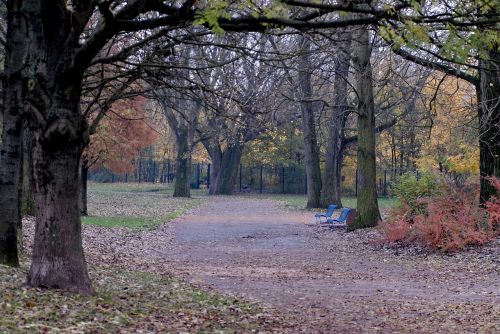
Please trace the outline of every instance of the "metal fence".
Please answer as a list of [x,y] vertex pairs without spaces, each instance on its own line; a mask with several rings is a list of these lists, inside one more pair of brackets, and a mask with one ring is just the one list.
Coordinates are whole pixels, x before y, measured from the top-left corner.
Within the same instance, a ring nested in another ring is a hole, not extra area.
[[[307,183],[304,165],[278,166],[258,165],[254,166],[240,165],[234,191],[242,193],[268,193],[303,194],[307,193]],[[176,173],[174,161],[167,160],[160,162],[149,160],[135,161],[133,171],[129,173],[117,174],[103,168],[96,170],[89,171],[89,180],[97,182],[125,182],[174,183]],[[382,197],[391,195],[392,185],[398,177],[408,171],[404,169],[377,169],[377,193]],[[191,183],[191,189],[208,189],[210,185],[210,173],[211,165],[204,163],[192,164]],[[349,196],[357,196],[358,180],[357,173],[346,168],[342,177],[342,193]]]

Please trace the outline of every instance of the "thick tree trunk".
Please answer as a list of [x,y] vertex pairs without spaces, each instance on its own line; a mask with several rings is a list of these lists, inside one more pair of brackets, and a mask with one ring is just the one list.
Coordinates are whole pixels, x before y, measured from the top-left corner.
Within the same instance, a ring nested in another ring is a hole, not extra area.
[[349,111],[348,98],[348,84],[347,80],[349,73],[349,68],[350,58],[349,54],[351,46],[351,34],[345,34],[346,41],[341,44],[335,64],[334,99],[334,107],[329,121],[331,127],[327,141],[327,148],[325,166],[322,183],[321,202],[322,206],[326,207],[331,204],[335,204],[338,207],[342,207],[341,197],[342,191],[342,187],[341,172],[343,160],[344,147],[343,142],[345,125]]
[[298,58],[299,70],[300,105],[302,116],[302,125],[304,145],[304,153],[306,168],[307,192],[307,208],[316,208],[320,206],[321,184],[321,172],[319,160],[319,148],[318,148],[314,114],[314,108],[312,100],[312,84],[311,80],[312,70],[311,62],[309,58],[310,46],[310,42],[305,36],[300,36],[300,49],[301,53]]
[[240,164],[244,146],[240,144],[236,144],[228,147],[223,152],[217,144],[211,144],[214,146],[209,146],[208,150],[212,161],[211,172],[211,181],[209,193],[212,195],[231,195],[233,192],[236,184],[238,173],[238,169]]
[[211,140],[207,140],[203,142],[206,149],[209,154],[212,164],[211,163],[210,177],[211,183],[210,181],[209,192],[210,195],[216,195],[220,193],[220,183],[221,179],[220,179],[219,175],[222,169],[223,154],[219,145]]
[[358,183],[357,214],[355,222],[349,226],[351,230],[359,228],[371,227],[377,225],[380,217],[377,198],[376,185],[376,166],[375,143],[375,113],[372,80],[372,71],[370,61],[371,50],[369,38],[369,33],[366,27],[359,27],[354,34],[353,45],[353,65],[355,70],[356,88],[358,100],[358,119],[357,123],[358,135],[357,168],[359,174]]
[[490,60],[481,62],[480,79],[480,83],[476,88],[479,107],[480,135],[479,141],[480,151],[480,157],[481,189],[480,194],[481,202],[484,203],[497,193],[485,177],[492,176],[500,178],[500,50],[490,51]]
[[181,125],[182,129],[177,129],[177,146],[176,169],[176,174],[173,197],[190,197],[190,190],[191,168],[191,145],[189,144],[188,131],[187,126]]
[[26,65],[22,62],[27,60],[28,42],[20,43],[26,40],[29,20],[20,14],[21,8],[19,2],[9,1],[6,55],[3,85],[3,106],[2,145],[0,151],[0,263],[13,266],[18,266],[18,255],[17,228],[21,221],[19,188],[21,161],[21,143],[22,125],[21,112],[24,108],[25,98],[25,84],[23,74]]
[[80,173],[80,179],[81,183],[80,192],[80,212],[81,216],[87,216],[88,214],[88,207],[87,209],[88,203],[88,175],[89,167],[84,163],[81,164]]
[[27,284],[34,287],[55,288],[85,294],[93,293],[84,257],[81,235],[80,208],[79,202],[80,194],[80,160],[83,149],[88,140],[88,134],[85,122],[80,116],[79,105],[80,89],[77,77],[73,87],[68,82],[52,95],[52,99],[47,105],[45,110],[40,110],[45,114],[56,114],[60,116],[45,127],[36,128],[33,138],[33,155],[37,220],[32,261],[27,280]]
[[[33,180],[32,147],[31,133],[26,129],[23,130],[22,154],[23,158],[22,165],[22,176],[20,181],[22,185],[21,208],[21,214],[35,216],[35,204]],[[20,228],[22,227],[20,224]]]
[[233,192],[236,184],[238,173],[238,168],[239,168],[243,151],[243,146],[237,144],[227,148],[223,155],[222,169],[219,173],[220,183],[219,181],[220,186],[218,194],[227,195],[231,195]]

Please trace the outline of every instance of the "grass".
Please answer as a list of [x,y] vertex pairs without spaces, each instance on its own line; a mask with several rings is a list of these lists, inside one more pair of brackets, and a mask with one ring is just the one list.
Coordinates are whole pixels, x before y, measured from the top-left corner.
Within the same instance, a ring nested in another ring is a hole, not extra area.
[[26,262],[21,269],[0,266],[0,333],[96,333],[175,332],[217,332],[226,333],[257,331],[263,326],[280,327],[278,320],[256,305],[246,303],[233,298],[226,297],[203,291],[189,284],[162,275],[140,272],[125,272],[109,267],[92,267],[90,272],[96,292],[95,296],[83,296],[50,290],[29,289],[23,286],[27,266]]
[[[257,197],[267,198],[284,202],[286,207],[293,209],[304,209],[307,203],[307,199],[305,195],[298,195],[276,194],[265,194],[261,195],[257,195]],[[397,198],[379,198],[378,200],[379,208],[389,208],[397,206],[399,202]],[[357,205],[355,197],[346,197],[341,200],[344,207],[356,208]]]
[[197,201],[192,203],[190,207],[185,207],[185,208],[177,210],[168,214],[160,219],[154,219],[142,217],[108,217],[90,216],[86,216],[82,217],[82,224],[101,226],[100,227],[110,228],[123,227],[133,229],[152,229],[164,223],[166,223],[179,217],[182,215],[191,207],[194,207],[202,202]]
[[173,190],[171,186],[167,186],[160,184],[140,183],[89,183],[88,206],[89,217],[82,217],[82,224],[95,225],[108,228],[123,227],[134,229],[152,229],[159,225],[172,220],[182,215],[188,210],[201,204],[205,201],[207,197],[203,196],[192,198],[174,198],[171,193]]

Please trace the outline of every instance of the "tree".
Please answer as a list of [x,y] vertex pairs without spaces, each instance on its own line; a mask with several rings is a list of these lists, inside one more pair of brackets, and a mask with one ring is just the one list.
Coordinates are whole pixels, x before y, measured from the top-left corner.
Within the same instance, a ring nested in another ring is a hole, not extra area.
[[319,161],[319,150],[317,142],[314,107],[312,99],[313,95],[311,82],[312,68],[310,57],[310,41],[303,35],[299,36],[298,77],[298,82],[300,107],[302,115],[302,125],[304,140],[304,152],[306,168],[307,190],[307,208],[316,208],[320,206],[321,184],[321,173]]
[[346,147],[344,129],[351,110],[348,100],[348,79],[350,63],[350,56],[352,37],[350,31],[346,31],[341,34],[342,42],[339,43],[335,60],[335,79],[333,88],[334,92],[333,108],[328,122],[331,126],[328,133],[324,172],[322,181],[321,204],[324,207],[334,203],[338,207],[342,207],[341,197],[342,191],[342,181],[341,172],[343,161],[344,151]]
[[138,154],[143,149],[151,146],[156,140],[156,133],[150,122],[147,108],[148,100],[140,95],[129,99],[115,101],[110,107],[106,114],[99,122],[90,137],[90,140],[83,153],[81,167],[81,215],[87,215],[87,181],[89,168],[100,168],[104,167],[113,172],[118,173],[123,173],[132,171],[134,167],[132,161]]
[[357,116],[358,143],[357,156],[358,185],[357,212],[355,222],[348,228],[353,229],[375,226],[380,218],[376,186],[376,167],[375,144],[375,109],[373,93],[372,70],[370,61],[371,51],[369,32],[366,28],[360,27],[355,30],[353,34],[353,66],[355,71],[356,91],[358,101]]
[[[156,2],[143,6],[141,1],[135,1],[115,9],[113,14],[107,2],[100,2],[101,19],[96,20],[97,24],[84,31],[97,4],[92,1],[66,3],[59,1],[44,2],[34,1],[10,1],[8,7],[7,57],[4,96],[5,109],[0,172],[2,202],[0,216],[2,229],[6,226],[11,233],[1,233],[6,239],[9,249],[16,249],[10,245],[15,239],[11,236],[20,219],[18,211],[19,199],[13,195],[3,196],[10,190],[19,189],[19,148],[21,129],[21,111],[26,110],[30,130],[33,134],[33,158],[36,206],[38,223],[36,228],[32,262],[27,280],[28,285],[63,289],[83,293],[92,293],[84,258],[81,237],[79,198],[79,173],[80,157],[88,140],[87,125],[80,112],[80,101],[83,73],[97,54],[116,33],[126,30],[135,30],[162,26],[167,16],[169,26],[180,24],[191,4],[189,0],[183,6],[156,8]],[[144,23],[124,22],[152,9],[165,13],[165,18],[150,19],[146,27]],[[17,260],[12,255],[12,264]]]
[[[500,55],[497,48],[500,44],[500,35],[498,33],[500,2],[466,1],[459,6],[451,6],[446,1],[442,1],[442,15],[450,17],[450,23],[445,29],[440,22],[432,21],[425,25],[394,23],[381,27],[380,33],[392,46],[394,52],[404,58],[423,66],[441,71],[469,82],[475,86],[478,105],[480,164],[481,185],[480,190],[482,203],[486,202],[491,196],[495,194],[495,190],[487,180],[488,176],[500,176],[500,159],[497,158],[500,152],[500,146],[498,139],[500,129],[498,125],[500,121],[499,97]],[[436,8],[422,5],[418,5],[423,16],[431,13]]]

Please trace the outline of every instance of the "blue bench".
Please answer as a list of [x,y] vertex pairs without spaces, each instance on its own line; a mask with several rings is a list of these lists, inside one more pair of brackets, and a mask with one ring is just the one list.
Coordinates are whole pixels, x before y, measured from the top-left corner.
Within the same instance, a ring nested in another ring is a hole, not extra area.
[[343,208],[338,218],[327,218],[327,222],[331,227],[334,226],[346,226],[348,220],[351,214],[355,213],[355,210],[351,208]]
[[337,207],[337,206],[332,204],[328,206],[326,213],[316,213],[315,216],[317,222],[321,223],[323,217],[325,218],[325,222],[329,219],[331,219],[334,212]]

